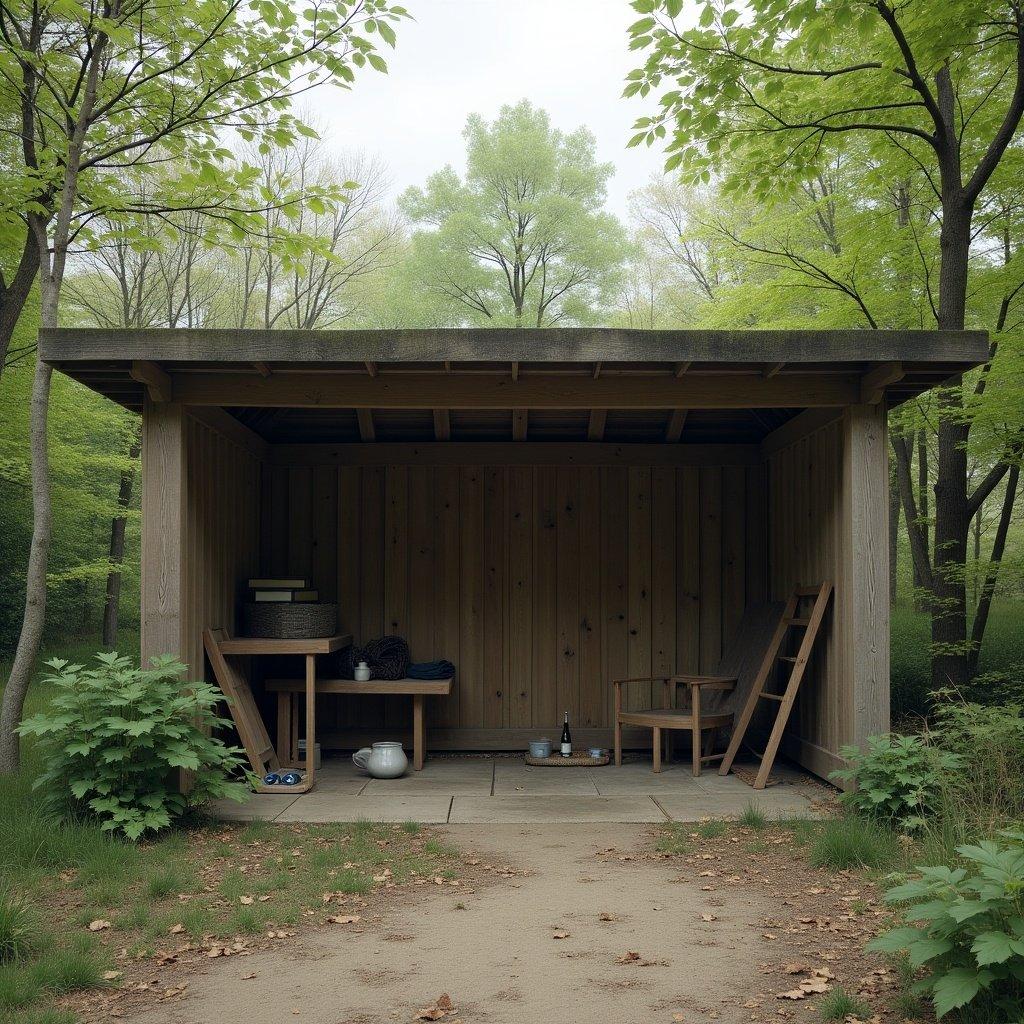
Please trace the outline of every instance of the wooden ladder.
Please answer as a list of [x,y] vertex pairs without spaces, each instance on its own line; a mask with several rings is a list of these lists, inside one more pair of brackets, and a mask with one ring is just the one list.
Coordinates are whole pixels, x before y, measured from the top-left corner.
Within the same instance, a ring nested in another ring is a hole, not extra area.
[[[832,583],[827,581],[815,586],[795,588],[788,600],[756,677],[719,769],[720,776],[728,774],[760,700],[766,700],[779,703],[778,712],[764,751],[760,756],[761,762],[753,788],[759,790],[765,787],[802,679],[833,590]],[[768,692],[765,687],[775,665],[780,661],[793,664],[784,693]],[[787,656],[779,653],[789,633],[792,629],[804,629],[803,635],[796,656]],[[799,615],[801,603],[814,599],[809,614]]]

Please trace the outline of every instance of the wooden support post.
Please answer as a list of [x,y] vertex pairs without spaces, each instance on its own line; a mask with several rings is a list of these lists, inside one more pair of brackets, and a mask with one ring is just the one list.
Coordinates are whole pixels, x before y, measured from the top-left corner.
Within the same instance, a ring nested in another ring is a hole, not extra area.
[[837,614],[843,618],[843,656],[847,686],[852,688],[852,733],[846,741],[862,746],[869,736],[889,731],[890,685],[888,570],[888,532],[887,509],[889,479],[885,407],[881,404],[852,406],[845,411],[843,423],[843,557],[845,570],[836,603]]
[[[183,577],[183,555],[186,519],[185,414],[181,404],[153,400],[148,394],[144,399],[142,441],[141,633],[141,652],[144,665],[153,657],[165,653],[185,658],[187,646],[183,632],[182,599]],[[192,675],[202,676],[202,664],[189,666]]]

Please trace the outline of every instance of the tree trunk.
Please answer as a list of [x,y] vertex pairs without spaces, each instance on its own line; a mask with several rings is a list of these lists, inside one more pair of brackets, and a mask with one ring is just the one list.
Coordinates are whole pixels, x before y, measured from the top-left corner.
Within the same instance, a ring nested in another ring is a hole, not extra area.
[[17,269],[9,285],[3,289],[0,295],[0,375],[5,365],[12,336],[30,293],[39,268],[39,252],[32,231],[27,231],[24,245]]
[[977,672],[981,648],[998,577],[998,573],[1005,549],[1007,536],[1015,502],[1020,472],[1018,464],[1010,466],[1001,512],[989,565],[981,591],[979,602],[972,627],[971,638],[972,642],[968,660],[970,674],[972,678]]
[[980,568],[981,556],[982,513],[984,502],[973,518],[973,565],[971,575],[972,599],[972,606],[977,609],[980,598],[980,582],[981,572]]
[[[964,575],[971,516],[967,485],[967,445],[970,427],[963,419],[962,377],[955,377],[938,394],[938,453],[934,491],[934,551],[932,567],[932,689],[951,687],[961,690],[969,680],[966,589]],[[955,195],[943,195],[943,219],[940,236],[941,262],[939,278],[938,328],[943,331],[964,329],[972,210],[959,196],[959,166],[955,168]],[[948,183],[954,176],[954,172],[948,168],[942,179]]]
[[[119,567],[123,564],[125,535],[127,516],[123,514],[112,518],[108,557],[111,567],[107,577],[104,610],[102,644],[108,651],[114,648],[117,640],[119,609],[122,575]],[[130,505],[136,471],[134,465],[121,473],[118,500],[118,507],[126,512]],[[138,459],[141,451],[141,432],[138,432],[131,445],[129,456],[133,463]]]
[[[929,521],[929,501],[928,497],[929,479],[928,466],[929,462],[925,431],[921,429],[917,434],[916,444],[917,464],[917,505],[921,531],[925,548],[929,549],[930,526]],[[929,607],[928,597],[924,592],[926,588],[919,567],[915,564],[913,581],[914,593],[914,607],[916,611],[925,612]]]
[[20,723],[23,707],[44,628],[46,601],[46,572],[51,539],[51,508],[47,443],[47,418],[52,368],[37,358],[30,406],[33,513],[33,530],[26,579],[26,595],[23,619],[13,663],[0,710],[0,775],[17,771],[20,759],[20,738],[15,730]]
[[889,510],[889,589],[890,605],[894,605],[897,599],[898,589],[898,552],[900,509],[900,497],[897,473],[894,459],[890,459]]

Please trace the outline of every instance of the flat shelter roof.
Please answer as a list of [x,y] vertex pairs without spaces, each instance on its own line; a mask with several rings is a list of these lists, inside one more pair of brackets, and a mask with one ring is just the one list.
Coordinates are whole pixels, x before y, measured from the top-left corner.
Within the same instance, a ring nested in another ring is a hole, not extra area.
[[883,401],[894,406],[986,361],[989,342],[984,331],[772,331],[630,330],[610,328],[341,330],[149,329],[61,328],[39,332],[41,358],[91,389],[131,409],[140,411],[146,388],[154,399],[220,406],[270,442],[418,441],[430,439],[756,442],[803,409]]

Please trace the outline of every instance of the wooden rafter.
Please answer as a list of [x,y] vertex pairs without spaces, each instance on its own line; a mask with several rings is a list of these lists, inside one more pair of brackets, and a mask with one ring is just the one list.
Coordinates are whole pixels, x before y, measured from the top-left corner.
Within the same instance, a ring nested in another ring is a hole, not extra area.
[[905,372],[902,362],[889,362],[880,364],[864,375],[861,381],[861,404],[867,404],[872,405],[880,403],[884,397],[886,387],[903,379]]
[[372,410],[368,408],[357,408],[357,419],[361,440],[365,442],[371,442],[376,440],[375,428]]
[[173,394],[173,386],[172,379],[160,366],[153,362],[144,360],[136,360],[131,364],[130,375],[132,379],[146,386],[150,399],[155,402],[171,402]]
[[513,361],[511,364],[511,375],[513,383],[519,381],[519,371],[520,365],[518,361]]
[[606,425],[607,413],[607,409],[591,409],[590,414],[588,428],[588,441],[599,442],[603,440]]
[[682,378],[689,369],[692,364],[692,361],[680,361],[675,363],[674,373],[675,377]]
[[688,410],[684,409],[676,409],[671,412],[665,434],[665,441],[669,443],[674,443],[680,440],[685,424],[687,418]]
[[528,413],[527,409],[521,408],[512,409],[512,428],[513,440],[520,441],[526,440],[528,432]]
[[763,371],[763,375],[765,379],[770,379],[775,376],[786,366],[786,362],[773,362],[766,365]]
[[366,371],[371,378],[375,378],[378,373],[378,364],[374,361],[366,360],[364,364]]
[[272,372],[267,362],[257,361],[252,364],[260,375],[266,378],[271,376]]
[[433,409],[433,416],[434,432],[436,440],[441,441],[446,441],[450,439],[451,431],[451,427],[449,410],[445,409]]

